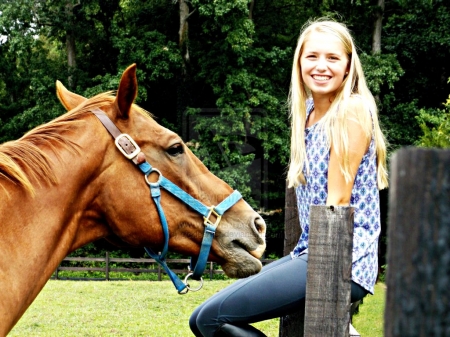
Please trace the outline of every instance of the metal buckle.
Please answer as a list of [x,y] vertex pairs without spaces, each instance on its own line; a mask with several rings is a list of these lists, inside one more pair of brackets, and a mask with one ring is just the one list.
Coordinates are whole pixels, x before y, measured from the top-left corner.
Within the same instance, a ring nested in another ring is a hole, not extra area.
[[[115,139],[116,148],[117,147],[126,158],[131,160],[132,159],[137,156],[140,152],[141,151],[140,148],[132,138],[132,137],[127,134],[123,134],[125,133],[121,134]],[[131,153],[127,153],[125,149],[119,144],[119,140],[122,138],[126,138],[135,148],[135,150]]]
[[[208,217],[203,217],[204,219],[204,225],[211,225],[215,227],[217,227],[220,221],[222,216],[218,214],[215,210],[215,207],[217,206],[213,206],[209,207],[209,211],[210,210],[207,216]],[[214,223],[210,220],[210,216],[213,214],[215,217],[216,215],[216,222]]]

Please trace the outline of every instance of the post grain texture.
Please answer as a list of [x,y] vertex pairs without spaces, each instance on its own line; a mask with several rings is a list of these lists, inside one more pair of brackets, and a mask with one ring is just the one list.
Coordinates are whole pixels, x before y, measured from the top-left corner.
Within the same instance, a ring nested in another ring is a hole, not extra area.
[[385,337],[450,336],[450,150],[404,148],[394,154],[391,163],[391,186],[389,192],[387,294],[385,314]]
[[[284,255],[288,255],[295,247],[297,243],[301,233],[299,222],[296,197],[294,188],[288,188],[286,183],[285,204],[285,230]],[[281,317],[280,322],[279,337],[299,337],[303,336],[304,326],[304,306],[300,306],[297,312]]]
[[351,279],[354,213],[354,208],[341,206],[317,206],[311,205],[310,212],[309,248],[306,294],[304,336],[313,337],[349,337]]

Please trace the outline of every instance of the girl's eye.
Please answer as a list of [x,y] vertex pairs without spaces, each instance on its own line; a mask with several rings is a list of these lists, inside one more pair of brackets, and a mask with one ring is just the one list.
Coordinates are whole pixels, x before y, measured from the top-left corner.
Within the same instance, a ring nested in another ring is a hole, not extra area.
[[174,145],[165,151],[169,154],[169,155],[174,157],[184,153],[184,148],[182,144],[176,144]]

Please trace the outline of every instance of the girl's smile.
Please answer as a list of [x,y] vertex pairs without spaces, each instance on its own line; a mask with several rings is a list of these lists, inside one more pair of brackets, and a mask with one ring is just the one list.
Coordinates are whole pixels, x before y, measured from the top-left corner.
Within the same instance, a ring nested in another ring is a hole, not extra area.
[[342,42],[336,37],[324,33],[312,32],[305,41],[300,59],[301,75],[304,83],[311,91],[314,99],[323,98],[329,98],[333,96],[342,83],[344,79],[349,66],[349,58],[344,49]]

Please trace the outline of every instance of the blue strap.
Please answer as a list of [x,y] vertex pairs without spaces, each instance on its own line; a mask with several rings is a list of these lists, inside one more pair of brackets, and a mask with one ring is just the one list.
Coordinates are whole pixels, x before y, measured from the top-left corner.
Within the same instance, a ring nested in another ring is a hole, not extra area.
[[191,265],[195,264],[193,271],[193,279],[199,280],[203,273],[205,269],[207,262],[211,246],[215,235],[216,227],[215,227],[207,223],[204,233],[199,255],[196,259],[191,259]]
[[[169,276],[178,292],[181,293],[186,289],[187,285],[180,280],[177,275],[170,270],[165,260],[165,257],[168,251],[169,234],[167,220],[160,203],[161,199],[160,186],[195,210],[206,218],[211,214],[211,208],[209,208],[164,177],[156,170],[159,174],[159,178],[157,182],[147,182],[150,188],[151,195],[156,205],[163,230],[164,238],[164,246],[161,254],[157,254],[149,248],[145,248],[146,252],[162,267]],[[192,275],[193,279],[200,279],[206,267],[207,262],[217,226],[209,222],[205,222],[205,229],[199,255],[196,259],[191,259],[191,265],[195,264]],[[241,194],[237,191],[233,191],[227,198],[214,208],[214,212],[221,216],[230,208],[242,198]],[[137,166],[147,177],[151,172],[155,171],[149,163],[145,161]]]
[[162,267],[169,276],[171,280],[178,292],[179,293],[181,293],[186,289],[187,285],[181,281],[175,273],[168,267],[164,257],[159,254],[157,254],[152,250],[150,248],[144,247],[144,248],[149,255]]
[[[206,267],[211,246],[215,235],[216,227],[208,223],[207,223],[205,228],[199,255],[195,260],[191,261],[191,267],[195,262],[195,266],[193,270],[193,278],[197,280],[200,279]],[[201,214],[205,217],[209,217],[210,209],[177,186],[170,181],[163,177],[160,177],[160,183],[163,188],[180,199],[192,208]],[[231,194],[217,206],[213,209],[217,214],[222,215],[237,202],[242,198],[241,194],[237,191],[235,191]]]
[[150,184],[150,190],[152,198],[154,201],[157,208],[163,231],[164,237],[164,244],[162,252],[160,254],[156,254],[153,250],[145,247],[146,252],[153,258],[155,259],[158,264],[162,267],[169,276],[173,283],[179,293],[183,291],[187,287],[177,276],[174,272],[169,269],[165,260],[168,250],[168,242],[169,234],[167,221],[163,210],[160,203],[161,197],[160,189],[158,184]]
[[218,214],[222,215],[242,198],[242,196],[239,191],[235,190],[224,200],[217,206],[216,205],[215,210]]
[[[145,175],[145,178],[150,187],[151,195],[157,208],[163,230],[164,238],[164,246],[161,254],[157,254],[150,249],[145,248],[146,252],[158,262],[169,276],[180,294],[185,289],[189,290],[189,286],[186,283],[189,273],[184,283],[168,268],[165,258],[168,251],[169,234],[167,221],[163,210],[160,203],[161,195],[160,186],[177,197],[205,217],[205,226],[206,226],[200,252],[193,274],[194,278],[200,278],[206,266],[207,260],[215,233],[216,228],[223,213],[235,204],[241,197],[239,192],[235,191],[216,207],[212,210],[204,205],[199,201],[195,199],[168,180],[163,177],[159,171],[155,169],[146,161],[142,163],[138,164],[137,155],[140,149],[131,137],[123,134],[114,124],[104,112],[99,109],[91,110],[98,118],[115,140],[116,142],[120,139],[125,138],[134,146],[129,149],[123,148],[122,146],[118,147],[125,157],[133,161]],[[148,177],[153,171],[159,173],[159,180],[155,183],[149,182]],[[209,217],[213,213],[218,217],[215,223],[212,223]]]
[[152,166],[146,161],[144,161],[144,162],[138,165],[139,169],[146,175],[150,174],[150,173],[152,170]]
[[156,205],[159,216],[161,223],[165,240],[164,239],[164,244],[163,249],[160,255],[161,255],[164,259],[168,251],[168,243],[169,233],[167,221],[163,210],[160,203],[161,199],[161,194],[159,186],[155,184],[151,184],[150,189],[151,195]]
[[195,210],[205,217],[209,215],[209,208],[199,201],[195,199],[190,195],[167,179],[161,175],[159,182],[161,186],[167,191],[181,200],[193,209]]

